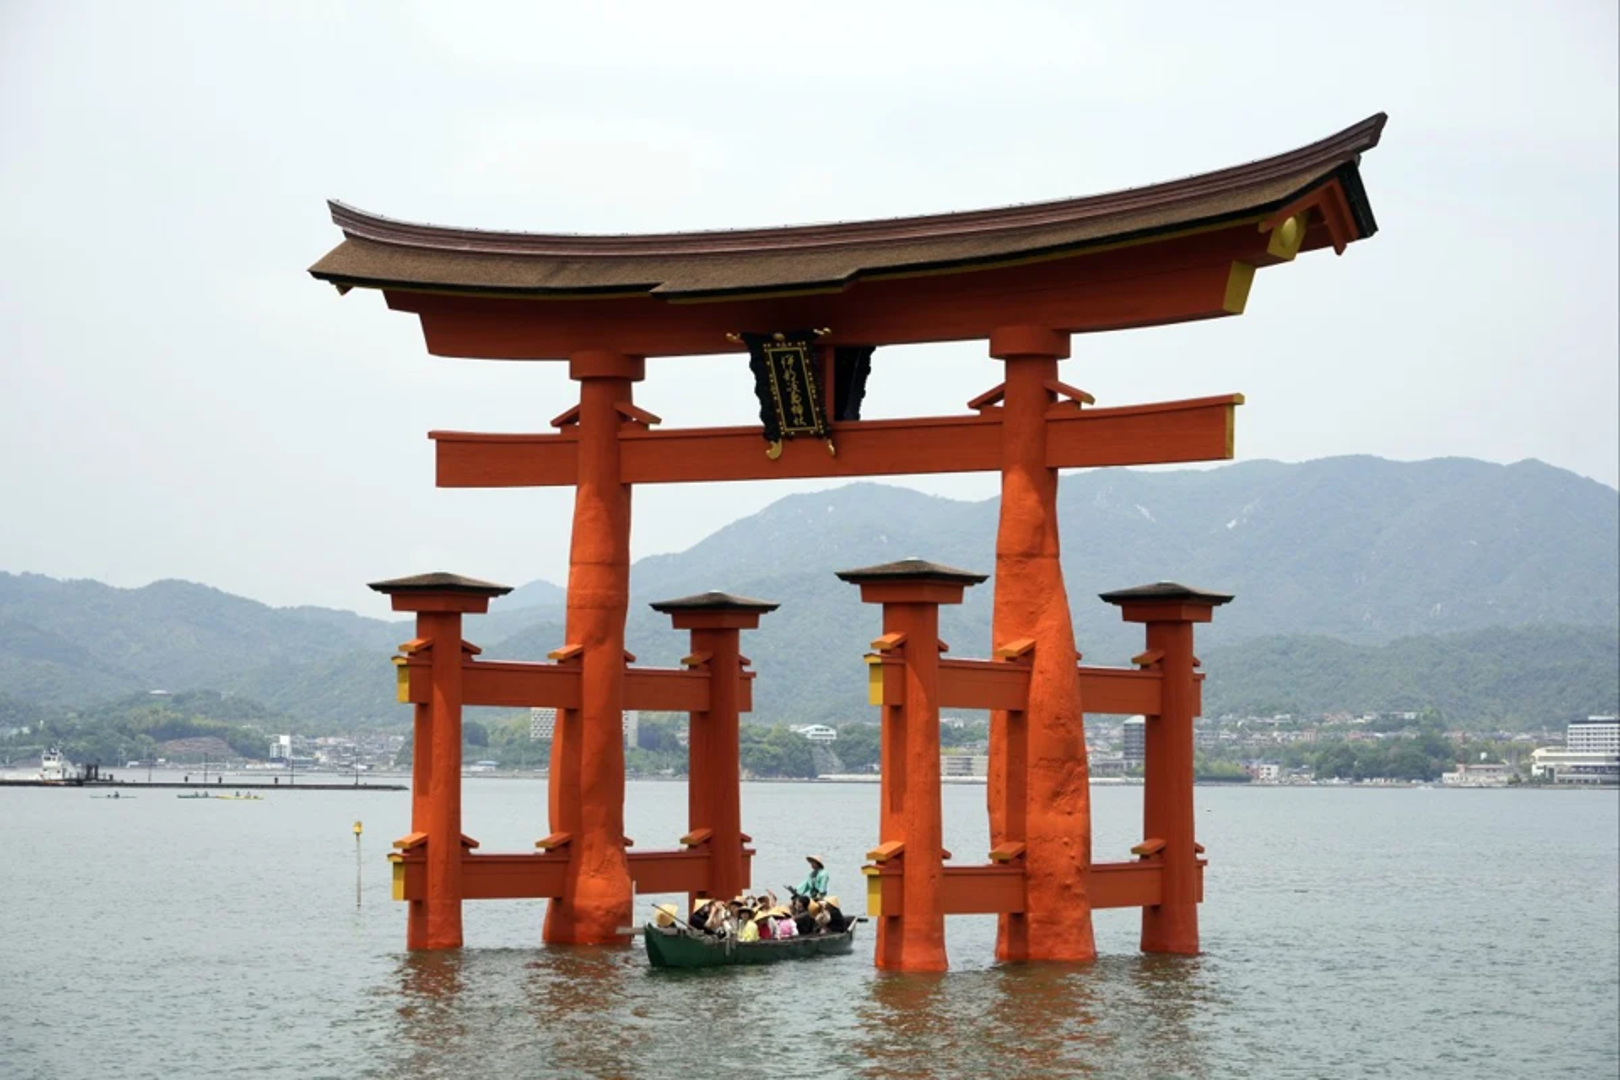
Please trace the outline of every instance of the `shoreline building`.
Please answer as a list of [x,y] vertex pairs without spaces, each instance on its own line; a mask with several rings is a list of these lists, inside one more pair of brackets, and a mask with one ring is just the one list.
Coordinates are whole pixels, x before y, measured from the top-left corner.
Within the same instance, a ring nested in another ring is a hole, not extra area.
[[1620,785],[1620,716],[1590,716],[1585,719],[1570,722],[1567,728],[1565,748],[1545,747],[1532,751],[1532,777],[1549,778],[1554,784]]
[[1127,718],[1122,724],[1123,754],[1126,769],[1142,766],[1145,760],[1145,748],[1146,720],[1145,716],[1138,715]]
[[942,754],[940,758],[942,778],[949,777],[969,777],[984,778],[988,776],[989,766],[989,756],[981,754]]
[[[529,711],[530,717],[529,738],[533,741],[550,741],[554,736],[557,717],[557,709],[553,707],[531,707]],[[622,714],[621,727],[624,748],[636,748],[639,738],[639,710],[624,710]]]
[[829,726],[821,724],[810,724],[806,725],[790,725],[789,730],[811,742],[824,744],[836,742],[838,736],[836,730]]
[[1504,787],[1508,785],[1513,774],[1512,768],[1508,764],[1494,763],[1458,763],[1455,771],[1441,773],[1441,782],[1443,786],[1460,787]]

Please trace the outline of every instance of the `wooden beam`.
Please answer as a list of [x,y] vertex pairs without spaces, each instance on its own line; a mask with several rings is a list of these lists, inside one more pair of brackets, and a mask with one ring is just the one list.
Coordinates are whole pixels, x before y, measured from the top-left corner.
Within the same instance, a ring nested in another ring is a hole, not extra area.
[[[942,658],[939,662],[939,703],[942,708],[1024,710],[1027,706],[1029,666],[1007,662]],[[1080,666],[1081,700],[1086,714],[1157,715],[1161,707],[1162,674],[1155,670]],[[869,705],[903,705],[905,693],[904,665],[902,660],[869,654]]]
[[[944,902],[946,914],[967,914],[1025,911],[1025,870],[1020,864],[944,867]],[[1087,894],[1092,909],[1156,906],[1160,902],[1162,864],[1154,859],[1125,862],[1092,863],[1088,878]],[[897,863],[884,866],[863,866],[867,889],[868,916],[876,917],[885,912],[897,913],[903,909],[903,878]],[[1204,860],[1198,860],[1199,901],[1203,898]]]
[[920,272],[831,282],[787,295],[668,299],[643,293],[587,298],[457,295],[392,288],[383,290],[389,308],[418,314],[428,351],[436,355],[498,359],[561,360],[582,349],[603,349],[641,356],[707,355],[741,350],[723,335],[739,328],[827,326],[832,330],[822,344],[884,345],[986,339],[995,327],[1016,324],[1040,325],[1066,332],[1093,332],[1226,316],[1227,281],[1233,262],[1262,265],[1277,261],[1266,254],[1269,238],[1258,231],[1258,214],[1243,220],[1142,245],[1019,258],[1003,265],[949,273]]
[[580,709],[580,669],[576,666],[508,661],[478,661],[463,663],[463,702],[467,705],[518,707],[549,706],[562,709]]
[[1082,708],[1086,714],[1157,715],[1161,708],[1162,692],[1162,674],[1157,671],[1145,671],[1132,669],[1082,666],[1080,670]]
[[[709,888],[712,851],[706,846],[677,850],[637,852],[627,854],[630,875],[637,893],[707,893]],[[751,853],[744,849],[744,881],[751,880],[748,869]]]
[[664,669],[627,667],[624,684],[624,708],[653,711],[696,712],[708,711],[710,698],[710,672],[706,669]]
[[[1000,414],[994,410],[978,415],[842,422],[832,426],[836,457],[815,439],[788,440],[779,459],[767,459],[759,427],[653,430],[626,427],[620,430],[621,472],[626,483],[663,483],[792,478],[822,478],[1000,470]],[[1234,410],[1242,395],[1059,412],[1048,418],[1048,466],[1058,468],[1222,460],[1232,457]],[[577,476],[577,440],[572,431],[556,434],[487,434],[434,431],[439,487],[572,486]]]
[[[526,854],[463,854],[463,900],[545,898],[562,896],[569,859],[566,849],[557,852]],[[711,854],[707,848],[700,849],[636,852],[626,854],[638,893],[707,892]],[[424,900],[426,891],[425,860],[420,856],[395,857],[395,900]],[[753,851],[744,848],[744,881],[751,880],[749,873]]]
[[1160,902],[1162,864],[1152,859],[1128,862],[1093,863],[1090,868],[1087,887],[1088,900],[1093,909],[1155,906]]
[[437,487],[573,486],[577,479],[578,444],[575,429],[569,429],[560,434],[535,435],[431,432],[429,437],[435,441]]
[[942,707],[1021,711],[1027,708],[1031,667],[1026,663],[942,658],[939,662],[939,702]]
[[[536,662],[469,660],[463,662],[463,704],[482,706],[580,708],[580,667]],[[706,669],[670,669],[626,666],[624,709],[700,712],[708,710],[711,672]],[[431,677],[429,665],[412,659],[399,665],[404,702],[425,703],[431,699]],[[739,709],[744,712],[752,710],[753,672],[739,672]]]
[[1177,463],[1231,459],[1234,453],[1235,406],[1243,404],[1242,394],[1103,409],[1089,408],[1047,417],[1047,466],[1064,468]]

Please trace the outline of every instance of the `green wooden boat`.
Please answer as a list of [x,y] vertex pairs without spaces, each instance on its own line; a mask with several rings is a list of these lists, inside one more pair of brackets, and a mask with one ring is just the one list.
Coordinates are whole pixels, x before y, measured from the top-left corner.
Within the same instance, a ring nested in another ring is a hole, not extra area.
[[644,928],[643,936],[651,966],[663,968],[700,968],[740,964],[765,964],[785,960],[806,959],[821,956],[848,954],[853,950],[855,924],[853,920],[845,931],[777,940],[741,943],[675,927],[659,928],[649,922]]

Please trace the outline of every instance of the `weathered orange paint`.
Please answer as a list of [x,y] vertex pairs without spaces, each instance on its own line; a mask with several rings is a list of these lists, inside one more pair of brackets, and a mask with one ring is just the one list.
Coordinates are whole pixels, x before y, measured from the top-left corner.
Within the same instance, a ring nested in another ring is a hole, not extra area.
[[[739,895],[749,884],[743,853],[740,798],[740,714],[744,707],[739,690],[744,686],[738,627],[716,626],[698,629],[690,622],[692,653],[708,655],[707,666],[711,674],[709,707],[706,712],[690,714],[689,789],[700,793],[689,805],[689,829],[708,828],[712,831],[707,843],[712,852],[710,881],[702,894],[719,899]],[[758,626],[758,616],[752,616],[752,625]]]
[[[551,706],[560,709],[578,710],[581,705],[580,670],[578,665],[511,661],[479,660],[468,658],[463,663],[463,705],[511,707]],[[627,666],[624,677],[624,708],[654,711],[706,711],[709,703],[709,673],[705,671]],[[405,661],[407,700],[413,703],[427,703],[431,693],[431,670],[425,659],[417,658]],[[744,672],[737,690],[741,712],[751,710],[753,673]]]
[[[462,859],[463,900],[561,898],[567,881],[569,860],[566,851],[538,853],[505,853],[483,854],[464,852]],[[627,856],[635,879],[650,892],[700,891],[706,888],[712,876],[712,853],[706,849],[633,852]],[[412,903],[422,902],[427,892],[426,862],[418,850],[403,852],[405,900]],[[742,863],[746,874],[753,852],[744,850]]]
[[581,645],[581,708],[567,713],[573,728],[553,744],[552,831],[570,831],[568,882],[563,896],[549,903],[543,933],[547,942],[585,944],[620,942],[631,917],[632,885],[624,848],[622,711],[624,707],[624,631],[628,599],[631,492],[620,475],[618,430],[622,418],[616,406],[632,402],[631,384],[643,371],[641,358],[611,353],[583,352],[571,356],[570,370],[581,386],[578,432],[579,469],[570,555],[566,625],[567,641]]
[[987,786],[992,846],[1018,841],[1026,844],[1027,910],[999,917],[997,955],[1002,961],[1037,960],[1090,961],[1096,955],[1087,889],[1091,842],[1089,791],[1080,683],[1071,617],[1061,569],[1056,507],[1057,473],[1048,463],[1046,415],[1054,397],[1047,385],[1056,382],[1058,358],[1068,354],[1067,336],[1041,326],[999,327],[991,336],[991,354],[1006,361],[1002,438],[1002,489],[996,553],[993,640],[998,643],[1034,638],[1028,710],[992,712],[990,736],[991,771]]
[[944,936],[944,860],[939,749],[939,603],[961,603],[965,586],[961,582],[927,578],[866,581],[845,577],[860,585],[863,603],[882,603],[883,632],[904,665],[904,701],[896,706],[884,706],[882,739],[880,845],[902,845],[896,858],[904,886],[902,902],[895,908],[884,907],[877,921],[875,961],[880,969],[912,971],[942,971],[948,968]]
[[[1023,711],[1028,705],[1031,664],[1015,662],[941,658],[939,691],[941,708]],[[1087,713],[1131,715],[1158,714],[1161,704],[1160,671],[1082,666],[1078,668],[1082,698]],[[883,704],[897,705],[904,701],[903,663],[897,658],[877,660],[884,677]]]
[[1164,839],[1161,903],[1143,908],[1141,946],[1142,951],[1196,955],[1200,950],[1198,919],[1198,872],[1195,843],[1193,627],[1190,621],[1156,621],[1148,621],[1146,635],[1149,650],[1162,650],[1163,701],[1158,715],[1146,719],[1144,774],[1144,836]]
[[430,711],[430,741],[432,761],[427,809],[426,880],[427,889],[425,949],[459,948],[462,944],[461,803],[461,613],[457,611],[430,611],[419,615],[420,636],[429,640],[433,683]]
[[[414,705],[412,757],[412,800],[411,829],[413,833],[426,833],[428,829],[429,807],[432,773],[431,706],[428,702]],[[411,900],[408,905],[407,918],[407,948],[414,950],[428,948],[427,906],[423,900]],[[417,637],[424,637],[423,617],[418,616]]]
[[[390,309],[418,313],[428,351],[436,355],[503,359],[558,360],[584,347],[640,355],[705,355],[736,350],[723,334],[744,326],[776,327],[831,326],[825,343],[886,345],[986,338],[1000,326],[1027,324],[1085,333],[1227,316],[1225,287],[1232,262],[1263,266],[1278,261],[1266,253],[1268,239],[1252,220],[1222,228],[1115,249],[944,274],[885,278],[877,276],[805,294],[674,302],[651,296],[534,299],[521,297],[457,295],[389,288],[383,290]],[[1309,228],[1302,251],[1331,242],[1325,228]]]
[[[839,453],[831,457],[816,440],[788,441],[776,461],[762,455],[758,426],[656,430],[627,425],[620,432],[622,476],[625,483],[667,483],[794,478],[823,478],[1000,470],[1002,466],[1001,406],[970,415],[839,422],[830,426]],[[1243,400],[1240,394],[1214,397],[1101,408],[1061,406],[1044,418],[1050,429],[1046,444],[1046,465],[1055,469],[1230,459],[1234,410]],[[572,486],[578,473],[579,432],[571,426],[557,434],[497,434],[433,431],[439,487]]]

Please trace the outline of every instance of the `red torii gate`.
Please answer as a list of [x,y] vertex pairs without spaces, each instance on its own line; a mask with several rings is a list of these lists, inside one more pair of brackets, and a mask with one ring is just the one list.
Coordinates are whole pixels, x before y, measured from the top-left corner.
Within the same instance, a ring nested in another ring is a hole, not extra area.
[[[449,356],[565,361],[581,386],[579,403],[555,418],[556,435],[498,435],[434,432],[439,486],[575,486],[576,497],[568,588],[566,658],[577,667],[578,733],[553,744],[550,810],[553,833],[567,833],[565,883],[547,911],[546,941],[617,941],[630,915],[631,875],[623,834],[620,717],[635,679],[624,660],[631,484],[782,477],[860,476],[995,470],[1003,476],[993,628],[996,643],[1034,641],[1020,735],[1006,706],[992,712],[989,811],[997,849],[1021,830],[1027,893],[1021,919],[1004,918],[997,953],[1006,958],[1081,960],[1095,955],[1089,916],[1090,832],[1080,677],[1058,554],[1056,490],[1058,468],[1230,459],[1236,396],[1096,409],[1089,395],[1057,380],[1073,334],[1241,314],[1256,270],[1329,245],[1339,252],[1376,229],[1359,174],[1359,154],[1376,145],[1385,119],[1381,114],[1310,146],[1247,165],[1111,195],[959,214],[796,228],[612,237],[499,233],[401,223],[331,204],[346,239],[310,270],[343,292],[356,287],[382,290],[390,308],[418,315],[430,353]],[[836,457],[814,442],[790,442],[779,456],[766,457],[757,427],[657,431],[658,418],[632,403],[647,358],[736,350],[734,331],[828,325],[819,348],[828,375],[837,347],[980,339],[1004,365],[1004,381],[968,403],[973,415],[831,423]],[[458,845],[446,824],[416,846]],[[1021,752],[1020,783],[1006,776]]]

